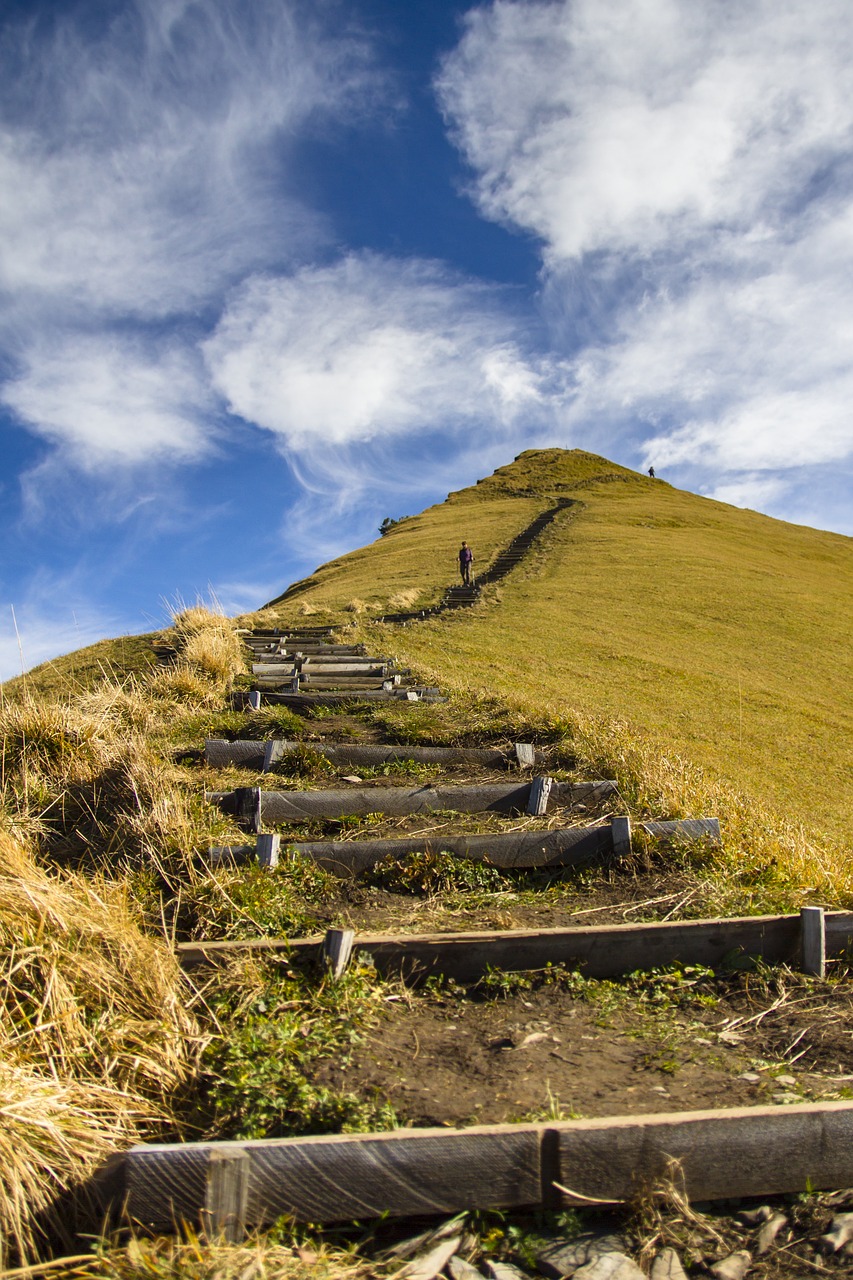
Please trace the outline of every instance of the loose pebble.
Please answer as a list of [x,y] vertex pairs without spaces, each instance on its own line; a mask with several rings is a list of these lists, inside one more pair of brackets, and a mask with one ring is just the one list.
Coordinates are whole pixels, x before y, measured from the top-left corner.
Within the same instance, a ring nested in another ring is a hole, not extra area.
[[712,1265],[710,1270],[717,1280],[743,1280],[751,1265],[752,1261],[751,1254],[747,1251],[741,1250]]
[[449,1260],[446,1266],[446,1270],[451,1280],[483,1280],[482,1273],[472,1264],[459,1256],[454,1254]]
[[778,1213],[769,1218],[761,1227],[758,1233],[756,1241],[756,1253],[761,1256],[770,1249],[782,1228],[788,1225],[788,1219],[784,1214]]
[[818,1244],[823,1253],[828,1254],[837,1252],[853,1239],[853,1213],[842,1213],[833,1217],[829,1231],[820,1237]]
[[617,1252],[609,1252],[601,1254],[577,1270],[574,1274],[574,1280],[645,1280],[644,1274],[634,1262],[624,1254]]
[[686,1276],[680,1260],[675,1250],[671,1248],[666,1248],[657,1255],[652,1264],[650,1276],[652,1280],[686,1280]]

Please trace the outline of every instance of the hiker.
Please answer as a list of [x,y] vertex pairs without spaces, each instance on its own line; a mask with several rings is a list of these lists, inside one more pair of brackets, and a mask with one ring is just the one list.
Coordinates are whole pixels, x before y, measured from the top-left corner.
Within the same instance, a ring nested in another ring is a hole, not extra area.
[[467,586],[471,586],[471,578],[470,576],[471,568],[474,558],[473,553],[466,541],[463,541],[458,554],[460,575],[461,575],[462,583]]
[[650,478],[656,478],[655,473],[654,467],[650,466],[648,470],[648,474]]

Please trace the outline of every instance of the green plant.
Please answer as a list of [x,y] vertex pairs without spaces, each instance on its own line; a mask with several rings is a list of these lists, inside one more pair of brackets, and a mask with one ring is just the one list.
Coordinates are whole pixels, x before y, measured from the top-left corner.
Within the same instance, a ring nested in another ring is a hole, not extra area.
[[386,859],[375,866],[365,878],[366,882],[392,892],[409,893],[426,898],[435,898],[462,892],[492,892],[505,886],[505,880],[497,869],[484,862],[477,862],[457,857],[445,851],[426,851],[408,855],[402,858]]

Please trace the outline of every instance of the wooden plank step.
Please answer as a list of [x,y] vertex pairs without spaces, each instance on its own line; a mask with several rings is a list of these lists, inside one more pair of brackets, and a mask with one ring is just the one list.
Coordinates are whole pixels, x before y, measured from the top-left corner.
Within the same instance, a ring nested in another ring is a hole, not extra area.
[[131,1221],[167,1230],[177,1221],[198,1222],[206,1206],[211,1163],[215,1152],[245,1154],[247,1160],[245,1224],[261,1228],[285,1215],[299,1222],[330,1222],[444,1214],[460,1210],[557,1207],[564,1203],[626,1203],[642,1189],[671,1178],[672,1160],[678,1162],[685,1195],[691,1200],[765,1196],[844,1187],[853,1183],[853,1105],[844,1101],[753,1107],[455,1129],[400,1129],[387,1133],[313,1136],[238,1142],[140,1145],[113,1159],[108,1176],[101,1176],[101,1193]]
[[[354,702],[365,701],[405,701],[409,696],[414,701],[437,702],[446,702],[447,698],[439,693],[406,687],[389,692],[383,690],[354,690],[350,692],[306,693],[284,692],[275,688],[262,694],[265,705],[288,705],[297,711],[315,706],[345,706]],[[238,691],[231,697],[231,705],[236,709],[242,709],[248,701],[249,693],[245,691]]]
[[414,837],[380,840],[295,842],[290,846],[301,855],[311,858],[331,873],[341,878],[353,878],[386,859],[406,857],[414,853],[443,851],[455,856],[504,868],[557,867],[584,864],[613,854],[612,834],[609,825],[567,828],[554,831],[531,831],[486,835],[443,835],[430,838]]
[[[548,964],[562,964],[582,970],[586,977],[610,979],[639,970],[651,970],[678,963],[720,967],[733,955],[747,956],[771,964],[794,964],[807,970],[805,921],[801,915],[788,915],[703,919],[688,921],[540,929],[396,935],[377,933],[357,934],[354,951],[369,953],[380,972],[419,981],[438,973],[462,983],[477,982],[489,969],[514,972],[543,970]],[[234,956],[283,954],[294,962],[314,961],[322,954],[323,935],[299,939],[259,939],[182,943],[175,949],[182,968],[229,963]],[[853,941],[853,912],[825,912],[826,953],[832,957],[845,954]],[[252,857],[252,846],[236,846],[231,855],[235,862]]]
[[[235,764],[250,768],[272,767],[286,752],[297,750],[305,746],[324,755],[336,766],[352,768],[369,768],[395,761],[408,760],[448,767],[469,765],[490,769],[515,768],[515,755],[496,748],[437,747],[408,744],[395,745],[305,742],[297,740],[271,740],[267,741],[207,739],[205,743],[205,763],[217,768]],[[540,751],[536,759],[543,759]]]
[[[263,820],[268,823],[296,822],[311,818],[333,818],[380,813],[392,816],[446,810],[462,813],[493,812],[508,814],[527,812],[533,782],[507,784],[356,788],[315,791],[298,790],[261,792]],[[610,779],[579,784],[553,783],[549,796],[550,807],[595,804],[617,793],[617,783]],[[236,813],[239,792],[205,792],[205,799],[229,813]]]

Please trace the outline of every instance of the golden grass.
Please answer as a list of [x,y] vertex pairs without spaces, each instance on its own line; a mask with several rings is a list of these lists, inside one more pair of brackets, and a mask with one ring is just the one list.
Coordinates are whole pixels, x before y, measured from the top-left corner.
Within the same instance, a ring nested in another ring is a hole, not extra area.
[[49,1211],[60,1194],[80,1183],[110,1151],[134,1141],[142,1130],[167,1116],[169,1099],[186,1078],[194,1056],[196,1026],[185,1008],[181,977],[170,949],[142,933],[127,893],[115,884],[89,882],[81,877],[48,875],[17,842],[0,834],[0,1028],[0,1235],[7,1250],[25,1259],[37,1252],[41,1230],[61,1225]]

